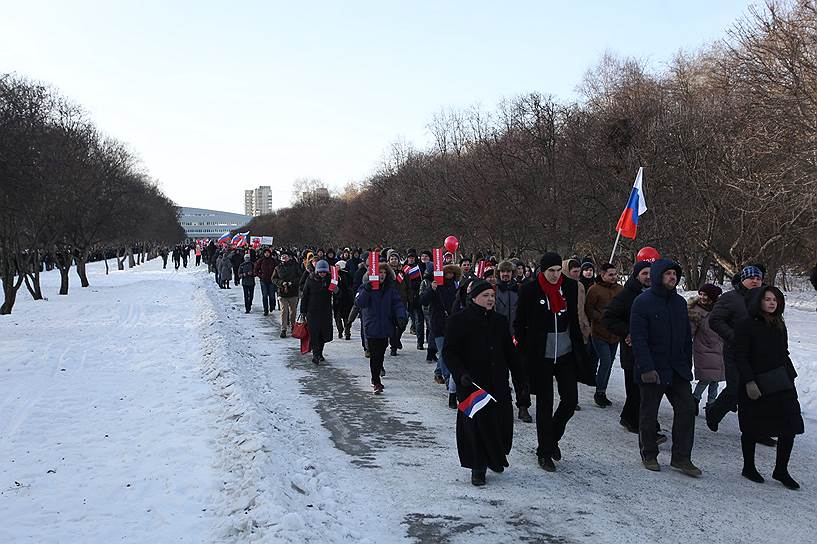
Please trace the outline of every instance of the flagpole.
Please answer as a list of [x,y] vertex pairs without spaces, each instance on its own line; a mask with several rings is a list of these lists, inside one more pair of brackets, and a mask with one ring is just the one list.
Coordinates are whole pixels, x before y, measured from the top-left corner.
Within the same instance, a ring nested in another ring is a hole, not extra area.
[[617,230],[617,236],[615,240],[610,259],[609,263],[613,263],[614,256],[617,248],[618,243],[620,239],[621,234],[621,230]]

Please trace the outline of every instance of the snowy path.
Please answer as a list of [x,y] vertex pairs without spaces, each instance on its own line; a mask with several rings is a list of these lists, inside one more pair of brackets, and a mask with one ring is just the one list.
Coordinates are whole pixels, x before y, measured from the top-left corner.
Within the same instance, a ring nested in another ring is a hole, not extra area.
[[210,425],[216,404],[199,370],[198,336],[189,319],[194,284],[156,269],[152,262],[145,269],[107,276],[97,265],[90,268],[92,287],[85,290],[73,285],[69,297],[55,296],[59,275],[45,274],[44,287],[50,301],[34,302],[22,291],[13,315],[0,318],[2,341],[0,416],[0,542],[78,542],[149,541],[159,534],[164,542],[200,542],[207,539],[212,524],[208,510],[211,495],[217,490],[214,467],[216,430]]
[[[139,268],[106,276],[92,266],[92,288],[38,303],[22,298],[14,314],[0,319],[3,336],[2,387],[0,394],[0,512],[15,523],[0,523],[0,542],[428,542],[723,542],[760,541],[813,542],[817,527],[814,511],[817,495],[815,420],[807,420],[807,434],[796,440],[791,469],[804,488],[796,494],[771,481],[759,486],[741,478],[737,418],[729,415],[716,435],[697,419],[694,459],[705,475],[696,481],[669,469],[669,443],[661,448],[662,473],[644,471],[638,459],[637,438],[617,425],[623,392],[620,367],[616,369],[609,393],[615,407],[605,410],[593,407],[591,390],[580,387],[581,410],[570,423],[562,445],[564,458],[553,475],[536,467],[534,425],[517,422],[510,468],[502,475],[489,474],[487,488],[472,488],[468,471],[459,467],[454,442],[454,412],[447,407],[443,387],[432,382],[432,369],[407,333],[400,356],[386,358],[385,395],[373,397],[356,333],[351,341],[335,340],[326,346],[327,365],[317,368],[298,352],[296,340],[278,338],[277,316],[264,318],[258,309],[244,315],[241,289],[219,290],[203,268],[174,272],[153,261]],[[814,416],[817,378],[817,312],[791,309],[786,312],[805,410]],[[775,452],[760,446],[757,459],[761,472],[769,478]],[[669,409],[660,415],[663,427],[671,426]]]

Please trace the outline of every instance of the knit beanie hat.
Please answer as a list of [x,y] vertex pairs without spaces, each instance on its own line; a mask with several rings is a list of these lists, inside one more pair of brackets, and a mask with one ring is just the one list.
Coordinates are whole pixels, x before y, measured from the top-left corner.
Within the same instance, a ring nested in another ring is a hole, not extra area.
[[556,266],[561,266],[562,262],[561,256],[554,252],[547,252],[541,257],[540,262],[540,270],[544,272],[546,270],[551,267]]
[[722,292],[721,288],[713,284],[708,283],[702,286],[698,291],[707,295],[708,298],[713,302],[717,301]]
[[651,264],[653,264],[648,261],[640,261],[636,262],[633,268],[633,274],[634,276],[639,274],[642,270],[646,268],[650,268]]
[[469,286],[468,296],[470,299],[474,299],[482,292],[493,288],[490,283],[482,279],[475,279]]
[[586,261],[581,264],[581,270],[582,272],[588,269],[595,269],[594,264],[590,261]]
[[757,277],[761,279],[763,278],[763,272],[756,266],[749,265],[743,268],[741,272],[741,281],[742,281],[748,278]]
[[328,262],[325,260],[320,260],[316,263],[315,268],[315,272],[317,273],[324,272],[328,273],[330,270]]

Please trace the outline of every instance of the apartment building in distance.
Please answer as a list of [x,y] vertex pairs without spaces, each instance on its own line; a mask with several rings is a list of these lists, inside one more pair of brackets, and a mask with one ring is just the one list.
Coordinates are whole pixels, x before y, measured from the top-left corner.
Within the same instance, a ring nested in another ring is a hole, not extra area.
[[273,212],[272,205],[272,192],[270,186],[260,186],[255,189],[245,190],[245,215],[252,216],[257,216]]

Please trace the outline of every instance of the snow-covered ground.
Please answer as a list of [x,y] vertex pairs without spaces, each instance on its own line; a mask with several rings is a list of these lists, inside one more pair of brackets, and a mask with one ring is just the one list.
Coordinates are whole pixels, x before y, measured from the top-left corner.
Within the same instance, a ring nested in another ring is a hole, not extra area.
[[[814,511],[817,495],[815,420],[817,411],[817,316],[813,294],[791,295],[786,315],[807,430],[796,442],[790,470],[804,488],[794,493],[771,481],[759,486],[741,478],[737,417],[728,415],[718,433],[711,433],[699,417],[693,458],[705,474],[696,481],[674,471],[648,472],[640,465],[636,437],[617,425],[624,390],[617,367],[608,393],[615,406],[604,410],[593,406],[591,389],[580,387],[581,410],[569,424],[556,474],[543,473],[535,464],[535,425],[517,422],[510,469],[500,475],[489,474],[487,488],[472,488],[467,471],[458,466],[453,432],[455,413],[447,407],[444,389],[432,381],[432,369],[407,333],[399,357],[386,357],[385,395],[373,397],[358,340],[335,340],[326,346],[327,365],[316,368],[298,352],[296,340],[277,338],[277,318],[244,313],[240,288],[220,291],[204,269],[162,270],[159,259],[134,269],[105,276],[103,265],[89,265],[91,288],[73,286],[68,297],[57,297],[58,274],[43,275],[47,301],[34,302],[22,291],[12,316],[0,316],[0,513],[0,542],[521,542],[725,542],[760,541],[813,542],[817,527]],[[770,477],[774,450],[761,447],[757,455],[760,472]],[[662,426],[670,428],[671,413],[666,405],[661,415]],[[668,466],[669,443],[658,459]]]

